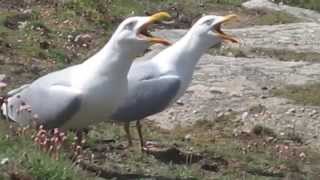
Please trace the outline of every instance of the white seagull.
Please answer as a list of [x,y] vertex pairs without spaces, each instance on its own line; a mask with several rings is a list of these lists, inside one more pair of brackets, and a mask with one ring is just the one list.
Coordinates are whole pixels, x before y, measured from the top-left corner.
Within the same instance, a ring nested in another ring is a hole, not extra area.
[[136,126],[138,131],[141,148],[144,149],[144,144],[141,129],[140,121],[148,116],[161,112],[182,96],[191,82],[193,73],[196,65],[201,56],[211,47],[223,41],[229,41],[237,43],[238,40],[224,33],[221,29],[221,24],[236,17],[236,15],[220,16],[209,15],[200,18],[182,38],[171,46],[162,51],[157,55],[148,61],[136,61],[132,66],[128,74],[128,94],[125,100],[113,114],[111,118],[117,122],[124,122],[124,127],[128,140],[128,145],[131,146],[132,142],[128,124],[132,121],[136,121]]
[[41,77],[29,85],[25,85],[8,93],[7,102],[1,106],[2,113],[6,116],[22,125],[26,125],[35,120],[40,124],[47,128],[79,129],[86,128],[91,124],[97,123],[109,116],[126,96],[128,88],[127,74],[134,58],[145,51],[151,44],[156,43],[169,44],[169,42],[160,38],[154,37],[147,32],[147,28],[156,21],[160,21],[170,17],[167,13],[161,12],[150,16],[132,17],[128,18],[121,23],[108,42],[100,51],[81,64],[66,68]]

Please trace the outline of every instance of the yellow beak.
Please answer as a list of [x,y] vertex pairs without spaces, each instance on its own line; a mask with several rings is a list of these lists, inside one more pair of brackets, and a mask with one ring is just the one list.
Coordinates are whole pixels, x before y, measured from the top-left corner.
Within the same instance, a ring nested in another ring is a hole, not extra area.
[[147,30],[148,26],[156,22],[157,22],[163,21],[168,20],[172,17],[166,12],[159,12],[149,17],[149,21],[140,28],[140,33],[144,35],[147,40],[148,41],[152,43],[158,43],[166,45],[171,45],[171,43],[169,41],[159,37],[155,37],[148,33]]
[[219,35],[222,39],[235,43],[239,43],[239,40],[231,36],[226,34],[226,33],[221,30],[221,25],[226,22],[231,20],[232,19],[238,18],[238,16],[234,14],[229,15],[225,16],[224,16],[220,22],[219,22],[213,27],[214,29]]

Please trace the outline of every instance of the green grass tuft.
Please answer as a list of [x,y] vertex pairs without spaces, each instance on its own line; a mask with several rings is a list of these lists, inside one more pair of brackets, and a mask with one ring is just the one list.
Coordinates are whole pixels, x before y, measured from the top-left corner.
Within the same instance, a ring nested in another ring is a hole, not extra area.
[[320,90],[320,84],[318,83],[314,83],[316,84],[309,84],[300,86],[294,85],[292,85],[278,89],[273,90],[273,94],[276,96],[281,96],[292,100],[296,103],[298,104],[307,105],[320,106],[320,93],[319,88]]

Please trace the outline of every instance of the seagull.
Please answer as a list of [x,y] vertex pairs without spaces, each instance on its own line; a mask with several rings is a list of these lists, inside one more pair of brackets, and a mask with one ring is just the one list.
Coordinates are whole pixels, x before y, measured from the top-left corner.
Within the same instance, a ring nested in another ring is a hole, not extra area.
[[201,56],[211,47],[224,41],[229,41],[234,43],[238,43],[237,39],[225,33],[221,30],[221,25],[230,20],[237,17],[235,14],[224,16],[220,16],[208,15],[200,18],[184,36],[178,41],[158,54],[149,61],[138,61],[134,62],[128,73],[128,94],[123,102],[112,115],[111,118],[116,122],[120,122],[124,123],[124,128],[128,141],[128,147],[132,146],[132,141],[129,128],[129,123],[132,121],[136,121],[136,125],[142,150],[144,149],[144,145],[140,121],[141,120],[151,115],[161,112],[182,96],[191,82],[194,70],[197,63]]
[[24,85],[9,92],[5,103],[1,106],[2,114],[14,121],[22,125],[28,125],[36,121],[36,124],[42,125],[46,128],[79,129],[87,128],[89,125],[97,123],[109,116],[126,96],[128,88],[127,74],[134,58],[144,52],[151,44],[158,43],[166,45],[170,44],[168,41],[161,38],[152,36],[147,30],[150,25],[156,22],[170,18],[169,14],[165,12],[160,12],[150,16],[142,16],[130,17],[124,20],[118,27],[106,45],[94,55],[85,61],[83,63],[50,73],[34,81],[33,83]]

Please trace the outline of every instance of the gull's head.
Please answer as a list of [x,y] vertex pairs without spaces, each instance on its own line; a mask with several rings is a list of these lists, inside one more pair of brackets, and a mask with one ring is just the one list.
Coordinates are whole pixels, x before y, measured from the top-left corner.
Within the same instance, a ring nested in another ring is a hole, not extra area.
[[231,20],[237,18],[237,16],[233,14],[225,16],[221,16],[209,15],[201,17],[191,28],[192,34],[194,34],[200,37],[200,39],[209,41],[214,45],[224,41],[235,43],[239,43],[238,39],[227,34],[221,29],[222,24]]
[[148,28],[153,24],[157,22],[163,21],[171,18],[169,14],[165,12],[160,12],[150,16],[142,16],[130,17],[123,21],[119,26],[114,34],[112,38],[118,42],[116,43],[125,48],[126,47],[133,50],[139,50],[143,52],[143,51],[151,45],[157,43],[165,45],[170,45],[170,42],[162,38],[153,36],[150,32],[149,34]]

